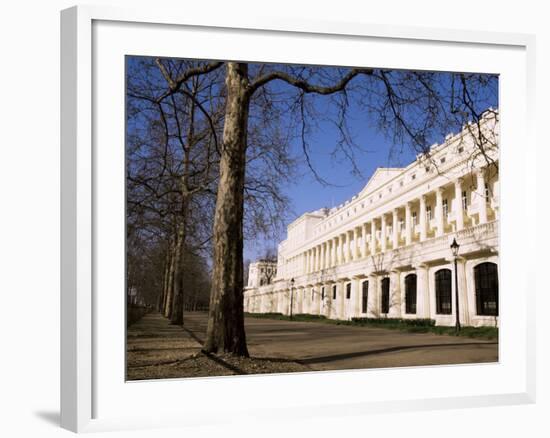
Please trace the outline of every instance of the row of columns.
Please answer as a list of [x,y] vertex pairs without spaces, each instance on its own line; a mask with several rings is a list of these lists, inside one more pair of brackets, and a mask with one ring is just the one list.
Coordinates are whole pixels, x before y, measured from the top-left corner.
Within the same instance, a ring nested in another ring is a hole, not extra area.
[[[351,279],[345,278],[315,286],[301,286],[268,294],[249,297],[246,301],[246,311],[261,313],[270,312],[290,313],[290,302],[293,306],[293,314],[305,313],[324,316],[334,319],[349,319],[362,316],[375,317],[386,316],[396,318],[405,316],[405,291],[402,287],[402,283],[405,276],[411,273],[416,273],[416,313],[409,316],[417,318],[434,318],[436,306],[435,290],[430,286],[429,267],[425,263],[415,266],[414,272],[409,271],[393,270],[384,274],[372,273],[366,276],[359,276]],[[466,325],[470,324],[470,308],[473,304],[468,300],[465,260],[460,257],[457,261],[457,267],[460,307],[460,318],[462,323]],[[389,312],[382,314],[382,279],[388,276],[390,280],[389,299]],[[362,290],[364,281],[368,281],[368,292],[367,313],[362,312]],[[452,279],[452,317],[456,309],[454,275],[453,271]],[[346,298],[347,286],[351,282],[350,298]],[[337,289],[336,300],[333,299],[333,288],[336,284]],[[454,271],[453,263],[449,268]],[[321,293],[324,287],[324,299]],[[293,296],[291,301],[291,292]]]
[[[350,230],[333,237],[327,241],[308,250],[303,255],[304,264],[303,269],[306,274],[329,268],[363,257],[377,253],[379,244],[379,252],[388,251],[388,245],[391,240],[391,248],[396,249],[399,245],[399,208],[394,208],[391,213],[391,236],[387,235],[386,213]],[[464,229],[465,215],[462,200],[463,182],[461,177],[454,181],[454,204],[453,208],[456,231]],[[485,182],[483,170],[478,170],[477,175],[477,187],[474,193],[476,197],[480,224],[487,222],[487,206],[485,200]],[[443,208],[443,186],[435,189],[436,199],[434,216],[435,222],[435,237],[442,236],[445,232],[445,220]],[[426,201],[427,195],[422,195],[418,198],[419,210],[418,234],[421,242],[427,239],[428,231],[427,208]],[[405,215],[404,226],[405,230],[404,243],[409,246],[412,242],[413,234],[412,204],[417,200],[411,200],[404,205]],[[380,238],[377,239],[377,222],[380,222]],[[370,230],[369,239],[367,239],[368,224],[370,221]],[[359,235],[361,235],[363,244],[359,245]]]

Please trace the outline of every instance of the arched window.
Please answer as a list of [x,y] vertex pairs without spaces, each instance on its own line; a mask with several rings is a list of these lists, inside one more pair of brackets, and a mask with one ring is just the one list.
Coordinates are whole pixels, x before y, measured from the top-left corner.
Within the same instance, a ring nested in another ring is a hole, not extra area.
[[441,269],[435,273],[435,283],[436,305],[436,314],[452,314],[452,295],[451,270],[447,269]]
[[381,302],[381,313],[388,313],[389,311],[390,281],[389,277],[386,277],[382,279],[381,284],[382,291]]
[[405,277],[405,313],[410,314],[416,314],[417,304],[417,274],[410,274]]
[[368,281],[364,281],[362,284],[362,313],[367,313],[368,307]]
[[474,271],[477,315],[498,316],[498,268],[495,263],[487,262],[475,266]]

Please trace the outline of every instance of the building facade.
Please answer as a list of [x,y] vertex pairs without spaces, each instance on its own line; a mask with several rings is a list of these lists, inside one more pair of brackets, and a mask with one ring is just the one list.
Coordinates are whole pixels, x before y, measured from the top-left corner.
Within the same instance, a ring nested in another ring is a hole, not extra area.
[[[405,168],[378,168],[361,192],[340,206],[303,214],[287,227],[287,239],[279,244],[276,275],[269,284],[249,283],[244,292],[244,310],[253,313],[315,314],[337,319],[349,319],[353,317],[426,318],[435,320],[437,325],[454,325],[456,318],[455,282],[457,283],[460,324],[467,326],[498,325],[499,204],[498,149],[498,115],[496,111],[488,111],[480,124],[468,125],[457,135],[448,135],[443,143],[431,147],[429,153],[419,155],[416,160]],[[457,258],[453,255],[450,245],[454,238],[460,246]]]

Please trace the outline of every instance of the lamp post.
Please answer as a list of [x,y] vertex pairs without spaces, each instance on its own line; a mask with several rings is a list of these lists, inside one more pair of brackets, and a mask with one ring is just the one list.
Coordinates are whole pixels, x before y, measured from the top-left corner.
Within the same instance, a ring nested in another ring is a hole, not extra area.
[[456,322],[455,329],[457,333],[460,330],[461,326],[460,327],[459,305],[458,280],[457,267],[457,262],[459,249],[460,245],[456,242],[456,238],[454,238],[452,243],[450,246],[454,259],[455,286],[456,318]]
[[293,315],[292,317],[293,307],[293,287],[295,281],[293,277],[290,281],[290,286],[291,284],[290,291],[290,311],[289,316],[292,321]]

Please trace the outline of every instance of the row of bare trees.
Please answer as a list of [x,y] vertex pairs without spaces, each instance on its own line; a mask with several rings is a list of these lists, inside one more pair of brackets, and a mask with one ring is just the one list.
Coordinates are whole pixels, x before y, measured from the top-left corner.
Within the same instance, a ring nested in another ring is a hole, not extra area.
[[[144,269],[133,265],[136,256],[154,271],[150,289],[155,290],[159,308],[174,324],[182,324],[187,300],[198,294],[203,298],[209,295],[209,321],[204,349],[208,352],[222,351],[248,356],[243,313],[243,242],[259,235],[275,234],[284,224],[289,201],[284,194],[284,187],[295,178],[299,162],[309,169],[321,184],[330,184],[316,168],[310,153],[318,147],[309,140],[320,125],[329,126],[339,135],[332,151],[335,157],[348,159],[351,171],[364,178],[357,161],[363,150],[356,142],[350,122],[359,119],[378,128],[391,138],[394,147],[387,151],[389,155],[407,147],[429,160],[431,144],[468,122],[479,123],[487,107],[497,105],[498,79],[495,75],[382,70],[375,68],[351,68],[299,66],[256,63],[138,58],[128,57],[127,73],[127,195],[128,283],[144,284],[139,276]],[[480,135],[478,152],[482,155],[490,140]]]

